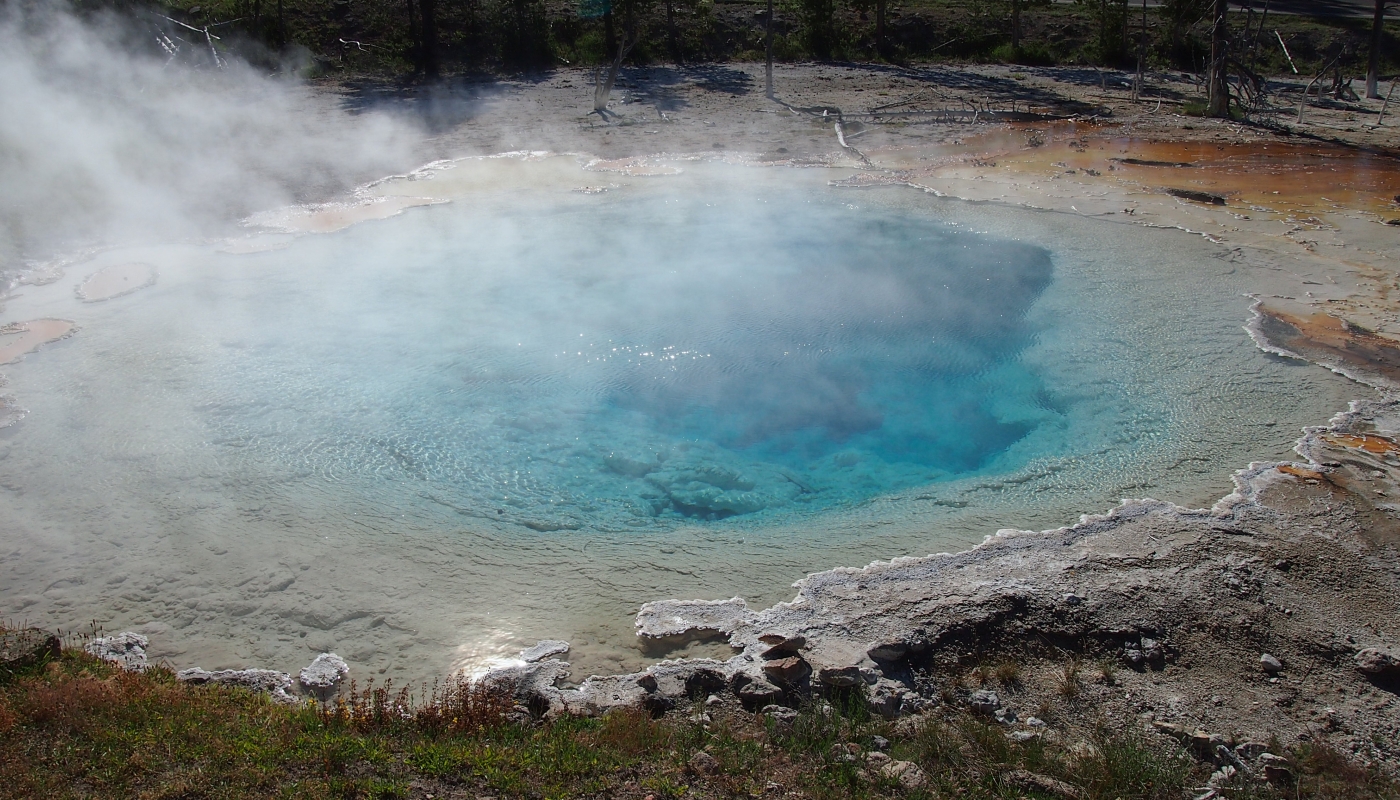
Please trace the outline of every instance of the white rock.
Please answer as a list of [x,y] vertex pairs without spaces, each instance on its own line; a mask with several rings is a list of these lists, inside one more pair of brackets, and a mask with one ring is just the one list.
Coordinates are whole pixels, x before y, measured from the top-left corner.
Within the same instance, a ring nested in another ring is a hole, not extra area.
[[912,762],[906,761],[892,761],[882,767],[880,771],[885,777],[896,780],[907,790],[917,790],[927,785],[928,779],[922,769]]
[[127,631],[107,637],[96,638],[88,642],[84,648],[86,652],[101,659],[117,664],[126,670],[139,672],[145,670],[148,666],[146,651],[148,644],[148,638],[138,633]]
[[1285,668],[1280,660],[1271,654],[1265,653],[1260,656],[1259,663],[1261,669],[1265,672],[1271,674],[1275,674],[1280,672]]
[[315,658],[311,664],[301,670],[299,674],[300,683],[313,694],[322,699],[332,694],[348,673],[349,665],[335,653],[322,653]]
[[995,713],[997,709],[1001,707],[1000,699],[996,692],[989,690],[979,690],[973,692],[969,699],[969,706],[975,711],[982,714],[991,715]]
[[196,684],[213,684],[247,689],[251,691],[265,693],[277,702],[295,704],[298,700],[288,692],[294,686],[290,674],[264,669],[224,670],[210,672],[197,667],[178,671],[176,677],[178,681]]

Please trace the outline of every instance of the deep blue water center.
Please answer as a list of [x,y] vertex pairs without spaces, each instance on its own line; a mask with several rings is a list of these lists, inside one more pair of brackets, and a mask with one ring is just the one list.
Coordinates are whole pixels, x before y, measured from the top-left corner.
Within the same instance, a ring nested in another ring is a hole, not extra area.
[[1022,319],[1051,278],[1052,268],[1045,250],[954,231],[928,221],[808,204],[805,223],[821,233],[804,239],[782,234],[786,215],[772,205],[749,210],[739,231],[731,211],[714,207],[697,210],[691,224],[724,233],[682,272],[640,272],[611,290],[687,298],[614,325],[610,342],[672,342],[659,354],[618,364],[608,384],[610,406],[644,412],[657,428],[677,437],[711,441],[729,449],[798,469],[844,449],[887,460],[957,472],[974,470],[1028,432],[1024,423],[1002,421],[988,406],[980,377],[992,366],[1013,361],[1031,335]]
[[861,502],[875,496],[1006,465],[1007,449],[1058,413],[1037,379],[1017,359],[1038,334],[1026,316],[1053,278],[1052,256],[1045,249],[962,231],[915,212],[843,202],[860,196],[722,184],[677,194],[660,188],[600,196],[562,195],[542,210],[537,198],[445,205],[295,244],[239,268],[246,280],[216,291],[251,317],[234,338],[221,334],[225,354],[206,413],[218,442],[240,454],[302,472],[377,480],[385,491],[411,490],[465,511],[542,530],[638,526],[752,515],[755,521]]

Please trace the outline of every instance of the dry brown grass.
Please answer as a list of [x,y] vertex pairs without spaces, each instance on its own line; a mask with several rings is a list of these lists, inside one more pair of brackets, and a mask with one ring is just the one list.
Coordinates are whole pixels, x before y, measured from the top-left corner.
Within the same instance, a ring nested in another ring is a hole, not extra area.
[[348,689],[332,703],[321,709],[323,722],[359,732],[379,731],[398,726],[410,725],[427,732],[472,733],[499,726],[513,706],[510,696],[497,688],[471,682],[460,675],[426,688],[422,697],[415,697],[406,686],[394,691],[392,680],[377,687],[372,680],[362,691],[354,680]]

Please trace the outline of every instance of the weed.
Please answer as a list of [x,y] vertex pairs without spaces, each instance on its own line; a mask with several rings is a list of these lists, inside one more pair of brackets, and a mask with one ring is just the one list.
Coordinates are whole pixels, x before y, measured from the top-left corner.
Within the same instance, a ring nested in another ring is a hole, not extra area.
[[1138,734],[1130,732],[1111,732],[1100,728],[1094,739],[1094,755],[1081,761],[1078,768],[1080,780],[1091,789],[1092,795],[1102,797],[1133,797],[1148,800],[1174,798],[1180,795],[1180,789],[1192,776],[1193,763],[1183,750],[1165,751],[1150,745]]
[[1013,661],[1007,660],[999,663],[996,668],[995,673],[997,680],[1002,686],[1013,689],[1019,687],[1021,683],[1021,673],[1019,665]]
[[973,677],[979,686],[985,687],[993,682],[995,675],[995,671],[992,666],[984,662],[977,665],[972,672]]
[[1081,661],[1076,657],[1071,657],[1062,667],[1060,684],[1058,688],[1061,695],[1069,700],[1078,696],[1080,691],[1080,681]]
[[1116,660],[1109,658],[1105,658],[1098,662],[1100,681],[1106,685],[1112,686],[1116,684],[1116,678],[1118,666]]
[[[1179,748],[1162,749],[1131,732],[1100,729],[1090,745],[1065,748],[1050,736],[1015,744],[1001,725],[954,711],[906,729],[871,716],[859,691],[804,702],[789,733],[779,736],[747,713],[719,710],[709,726],[694,725],[683,713],[657,720],[643,710],[614,711],[599,718],[563,717],[535,724],[514,724],[498,715],[506,700],[459,684],[426,691],[417,699],[389,684],[352,689],[345,701],[328,708],[280,706],[244,690],[179,684],[167,669],[128,674],[84,654],[69,651],[43,671],[0,687],[0,798],[161,797],[404,798],[418,781],[452,784],[452,794],[510,797],[652,796],[663,799],[764,796],[770,782],[813,799],[904,796],[905,789],[854,759],[833,756],[832,745],[866,744],[877,734],[891,740],[891,757],[917,762],[929,776],[928,797],[1009,798],[1008,772],[1025,771],[1083,788],[1086,798],[1160,800],[1182,796],[1206,776]],[[1290,753],[1298,782],[1287,795],[1311,798],[1395,798],[1400,785],[1321,743],[1311,743]],[[712,754],[721,768],[690,783],[682,770],[687,758],[701,748]],[[1240,784],[1221,793],[1240,800],[1275,797],[1270,788]]]

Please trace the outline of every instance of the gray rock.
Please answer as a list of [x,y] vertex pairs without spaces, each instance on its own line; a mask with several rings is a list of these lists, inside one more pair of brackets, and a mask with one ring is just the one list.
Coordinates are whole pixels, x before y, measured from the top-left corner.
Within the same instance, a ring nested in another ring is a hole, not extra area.
[[1287,786],[1292,784],[1297,780],[1286,758],[1274,754],[1265,752],[1258,757],[1258,762],[1262,770],[1265,780],[1276,786]]
[[1371,676],[1383,676],[1400,674],[1400,658],[1393,654],[1376,648],[1367,648],[1356,653],[1354,660],[1358,671]]
[[1218,788],[1227,784],[1232,781],[1237,773],[1237,769],[1231,765],[1226,765],[1221,767],[1210,775],[1206,784],[1212,788]]
[[751,622],[754,618],[743,599],[736,597],[728,600],[718,601],[689,601],[671,600],[650,602],[641,606],[636,618],[637,635],[644,638],[659,639],[673,637],[683,637],[689,634],[711,632],[728,634],[741,625]]
[[534,663],[566,654],[570,651],[570,644],[564,641],[556,640],[542,640],[533,646],[521,651],[520,656],[526,663]]
[[1011,770],[1000,775],[1003,781],[1013,787],[1026,791],[1031,791],[1062,798],[1066,800],[1081,800],[1087,795],[1084,790],[1076,786],[1045,775],[1024,770]]
[[903,710],[904,699],[911,694],[908,688],[899,682],[887,679],[879,679],[870,689],[868,696],[868,703],[871,710],[883,717],[892,720],[898,718]]
[[782,695],[782,691],[777,687],[763,680],[755,680],[740,687],[737,693],[741,701],[750,706],[756,705],[767,705]]
[[1157,640],[1143,636],[1140,641],[1140,648],[1144,659],[1148,664],[1159,665],[1165,661],[1166,654],[1166,650],[1163,644]]
[[885,753],[881,752],[871,752],[866,757],[866,764],[868,768],[879,768],[891,762],[891,757]]
[[992,716],[1001,705],[1000,699],[996,692],[989,690],[977,690],[972,693],[968,702],[970,708],[978,713]]
[[26,668],[61,656],[61,642],[55,634],[35,627],[20,630],[0,632],[0,670],[12,670]]
[[1271,654],[1265,653],[1260,656],[1259,663],[1260,668],[1265,672],[1269,674],[1276,674],[1284,670],[1284,664],[1277,658]]
[[901,642],[889,642],[875,645],[867,650],[867,655],[872,659],[878,661],[893,662],[903,658],[908,653],[908,646]]
[[137,633],[127,631],[110,636],[92,639],[84,645],[84,650],[89,654],[118,665],[129,671],[144,671],[148,666],[146,650],[149,643],[147,637]]
[[688,760],[688,765],[693,772],[700,775],[714,775],[719,773],[721,769],[719,762],[709,753],[702,750],[697,752]]
[[293,687],[293,680],[289,674],[265,669],[254,669],[207,671],[197,667],[178,671],[176,677],[178,681],[199,685],[211,684],[245,689],[255,692],[268,694],[274,701],[287,704],[294,704],[299,701],[289,692]]
[[712,707],[722,705],[724,701],[719,695],[712,694],[707,697],[705,702],[706,706]]
[[861,749],[859,745],[855,743],[843,743],[839,742],[831,745],[829,752],[830,760],[840,763],[853,763],[857,761],[861,754]]
[[994,716],[997,722],[1007,725],[1014,725],[1017,721],[1017,714],[1013,709],[1007,708],[997,708],[994,712]]
[[1018,743],[1023,743],[1039,737],[1040,733],[1036,731],[1026,730],[1011,731],[1006,734],[1009,739]]
[[871,741],[872,743],[872,747],[877,751],[884,751],[889,749],[890,744],[889,740],[881,736],[873,736]]
[[1245,742],[1237,745],[1234,751],[1237,756],[1246,760],[1254,760],[1267,751],[1268,745],[1261,742]]
[[785,730],[790,729],[793,723],[798,718],[799,714],[796,710],[775,704],[771,704],[764,707],[762,710],[763,715],[770,720],[781,730]]
[[805,660],[796,655],[765,662],[762,667],[763,672],[770,678],[779,683],[786,684],[794,684],[809,676],[812,670]]
[[762,651],[761,657],[767,659],[774,659],[797,654],[806,643],[805,636],[788,636],[771,632],[760,635],[757,640],[768,647]]
[[900,713],[903,715],[914,714],[918,714],[933,708],[933,702],[922,696],[912,692],[908,692],[902,697],[900,705]]
[[922,769],[912,762],[906,761],[891,761],[880,769],[881,774],[888,779],[896,780],[905,790],[915,791],[924,787],[928,784],[928,778]]
[[349,671],[349,665],[335,653],[321,653],[309,665],[301,670],[298,677],[302,686],[319,699],[324,700],[332,696]]
[[860,669],[856,666],[846,666],[836,667],[822,667],[818,673],[818,679],[822,684],[833,687],[848,687],[855,686],[863,682],[863,677]]
[[1146,658],[1142,650],[1136,646],[1130,644],[1124,646],[1123,656],[1123,660],[1131,667],[1137,668],[1146,663]]
[[[560,713],[566,710],[558,683],[570,675],[569,663],[554,659],[548,659],[543,661],[491,670],[479,679],[487,686],[510,693],[516,701],[530,710],[534,717]],[[635,697],[629,699],[639,702],[645,691],[638,683],[636,676],[631,676]]]

